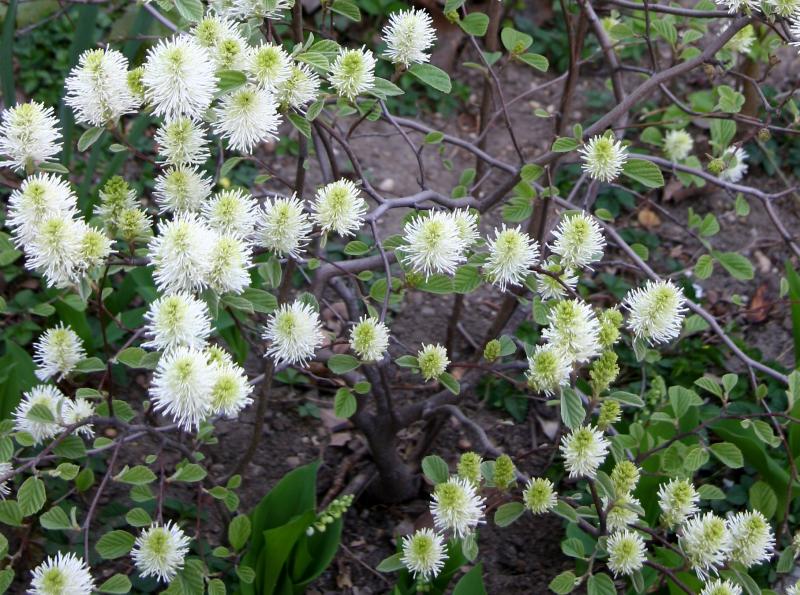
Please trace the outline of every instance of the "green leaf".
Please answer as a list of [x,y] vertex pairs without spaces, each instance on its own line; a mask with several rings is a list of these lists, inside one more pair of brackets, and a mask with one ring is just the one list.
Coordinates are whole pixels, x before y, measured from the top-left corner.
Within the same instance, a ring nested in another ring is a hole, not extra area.
[[208,595],[226,595],[226,588],[225,583],[220,579],[216,578],[208,581]]
[[268,314],[277,309],[278,305],[276,297],[268,292],[260,289],[247,287],[242,293],[241,297],[249,301],[254,311]]
[[40,479],[35,477],[29,477],[20,487],[17,494],[17,498],[20,510],[23,516],[29,516],[41,510],[46,500],[46,491],[44,482]]
[[193,463],[187,463],[178,468],[174,474],[166,480],[170,482],[181,482],[192,483],[202,481],[207,475],[206,470],[200,465]]
[[778,504],[777,497],[773,489],[767,483],[759,480],[749,487],[749,498],[751,507],[759,511],[768,519],[772,518],[776,514]]
[[[295,56],[296,60],[304,62],[314,67],[319,70],[323,71],[327,70],[329,66],[329,62],[326,56],[321,53],[308,51],[310,52],[304,52]],[[313,118],[308,120],[313,121]]]
[[549,63],[546,57],[539,54],[527,52],[517,57],[518,59],[524,63],[540,71],[545,72],[549,69]]
[[658,188],[664,186],[664,179],[660,169],[653,163],[640,159],[630,159],[623,165],[623,174],[649,188]]
[[568,137],[558,137],[554,142],[552,146],[551,150],[555,152],[569,152],[574,150],[578,148],[579,144],[578,140]]
[[44,162],[39,164],[38,169],[41,171],[47,172],[58,173],[66,175],[70,173],[66,167],[60,163],[54,162]]
[[294,127],[304,136],[309,139],[311,138],[311,125],[305,118],[300,115],[293,112],[288,113],[288,117]]
[[327,364],[329,369],[335,374],[343,374],[353,370],[359,366],[360,364],[359,360],[352,356],[345,354],[335,354],[329,358]]
[[781,553],[776,566],[776,572],[782,574],[790,572],[794,567],[794,561],[795,557],[794,550],[791,546],[784,549]]
[[243,160],[243,158],[238,156],[227,158],[220,168],[220,178],[226,178],[231,172],[235,166]]
[[355,256],[359,256],[365,254],[370,251],[370,246],[365,243],[361,241],[356,240],[348,242],[344,249],[345,254]]
[[237,551],[242,549],[246,543],[251,533],[251,520],[245,515],[239,515],[233,518],[228,526],[228,540],[232,547]]
[[726,85],[721,85],[716,88],[719,98],[719,99],[715,109],[717,109],[727,113],[736,113],[740,112],[745,102],[745,96],[731,87]]
[[524,513],[525,508],[521,502],[510,502],[500,506],[496,511],[494,517],[495,524],[501,527],[505,527],[510,525],[520,517]]
[[680,419],[692,406],[698,406],[702,404],[702,400],[695,392],[680,386],[673,386],[668,389],[669,398],[673,413],[676,419]]
[[330,8],[334,12],[343,16],[350,20],[357,22],[361,20],[361,13],[356,3],[351,0],[334,0],[334,1]]
[[404,355],[397,358],[395,362],[398,366],[406,368],[419,368],[419,363],[417,357],[409,355]]
[[559,595],[566,595],[570,593],[574,590],[576,583],[576,575],[571,571],[565,571],[553,578],[548,586],[552,591]]
[[438,379],[449,391],[455,395],[460,395],[460,384],[449,372],[444,372],[438,376]]
[[19,504],[16,500],[10,500],[0,500],[0,522],[12,526],[21,526],[23,517]]
[[390,81],[379,77],[375,77],[373,86],[370,92],[371,94],[381,98],[403,95],[404,91],[399,87]]
[[504,27],[501,32],[501,41],[506,50],[515,54],[520,54],[526,51],[533,43],[533,38],[529,35],[516,30],[510,27]]
[[481,37],[486,34],[487,28],[488,30],[489,19],[488,15],[480,12],[474,12],[469,14],[463,19],[459,21],[459,25],[463,31],[472,36]]
[[126,575],[120,574],[116,574],[101,584],[98,590],[100,593],[113,594],[124,594],[129,593],[132,587],[130,579]]
[[385,572],[383,573],[393,572],[404,569],[405,566],[401,559],[402,559],[402,553],[398,553],[384,559],[376,568],[379,572]]
[[38,423],[51,424],[55,422],[55,419],[52,410],[45,404],[39,403],[32,406],[26,414],[26,418],[31,421]]
[[196,22],[202,19],[204,10],[201,0],[175,0],[175,6],[179,14],[186,20],[192,22]]
[[143,527],[148,526],[153,522],[148,512],[142,508],[137,507],[130,510],[126,515],[126,519],[127,523],[134,527]]
[[710,128],[712,143],[720,154],[728,147],[735,136],[737,128],[736,122],[732,120],[727,120],[716,118],[710,119]]
[[453,280],[453,288],[457,293],[466,294],[475,290],[481,285],[481,279],[478,266],[472,265],[463,265],[457,269],[456,273]]
[[[453,595],[486,595],[486,591],[483,580],[482,575],[483,570],[482,563],[479,563],[468,571],[456,584],[453,591]],[[468,552],[464,552],[466,557]]]
[[725,500],[725,492],[724,492],[716,486],[706,483],[697,488],[697,492],[703,500]]
[[644,402],[640,396],[633,393],[622,391],[616,391],[611,393],[608,398],[615,400],[624,405],[639,407],[644,407]]
[[442,458],[436,455],[429,455],[423,458],[421,466],[423,473],[427,479],[435,485],[437,484],[446,482],[449,478],[450,474],[448,465]]
[[413,65],[408,71],[410,74],[431,87],[446,94],[450,93],[452,86],[449,75],[444,71],[433,65],[419,63]]
[[617,591],[612,579],[607,574],[595,574],[590,576],[587,582],[587,595],[617,595]]
[[66,530],[74,528],[71,521],[64,510],[58,506],[56,506],[39,516],[39,522],[44,529],[51,530]]
[[78,459],[84,457],[86,454],[86,448],[82,439],[77,435],[73,434],[64,438],[54,449],[53,452],[58,456],[70,459]]
[[564,387],[561,392],[561,405],[560,407],[562,420],[569,429],[574,429],[578,427],[582,424],[585,417],[585,411],[579,395],[572,388]]
[[453,279],[447,276],[438,274],[434,274],[418,285],[418,289],[431,293],[440,294],[448,294],[454,292],[454,283]]
[[123,469],[113,480],[133,485],[143,485],[151,483],[156,480],[156,475],[148,468],[141,465],[131,467],[125,466]]
[[740,449],[735,445],[729,442],[714,443],[710,446],[711,451],[722,463],[731,468],[741,468],[743,465],[743,457]]
[[102,135],[105,129],[101,127],[94,127],[85,131],[78,140],[77,147],[80,152],[83,152],[90,148]]
[[115,530],[107,533],[102,536],[95,545],[95,549],[102,558],[107,559],[115,559],[128,554],[134,545],[135,537],[130,533],[123,530]]
[[739,280],[751,280],[754,276],[754,269],[752,264],[747,258],[740,254],[735,252],[726,252],[712,251],[711,255],[727,270],[730,275]]
[[75,368],[75,372],[86,373],[105,372],[107,368],[105,363],[97,357],[90,357],[79,361]]
[[703,254],[698,259],[694,267],[694,274],[701,280],[708,279],[711,275],[713,271],[714,262],[711,256],[707,254]]
[[335,393],[334,404],[334,414],[337,418],[346,419],[352,416],[357,411],[357,400],[351,391],[346,388],[341,388]]

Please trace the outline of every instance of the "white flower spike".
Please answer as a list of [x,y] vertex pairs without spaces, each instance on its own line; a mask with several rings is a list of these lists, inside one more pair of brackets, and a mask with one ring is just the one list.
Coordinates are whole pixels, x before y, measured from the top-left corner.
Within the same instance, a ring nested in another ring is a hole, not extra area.
[[60,152],[61,133],[52,107],[46,107],[40,103],[33,101],[3,110],[0,126],[0,155],[7,156],[6,160],[0,160],[0,167],[5,166],[20,171],[32,168],[50,159]]
[[135,541],[131,556],[137,569],[142,577],[154,577],[161,581],[169,583],[183,567],[186,556],[189,550],[189,545],[191,541],[179,527],[171,521],[162,525],[154,524],[142,531]]
[[33,570],[31,584],[28,593],[32,595],[90,595],[96,588],[88,566],[85,561],[71,552],[66,554],[58,552],[55,556],[51,556]]
[[71,372],[80,361],[87,356],[81,339],[71,328],[61,323],[57,326],[49,329],[43,333],[34,345],[34,359],[37,364],[36,376],[43,381],[55,376],[58,382]]
[[322,343],[324,338],[322,332],[318,313],[309,305],[300,301],[296,301],[291,304],[283,304],[270,316],[263,337],[271,343],[265,355],[275,358],[276,364],[287,363],[293,365],[304,365],[313,357],[316,350]]

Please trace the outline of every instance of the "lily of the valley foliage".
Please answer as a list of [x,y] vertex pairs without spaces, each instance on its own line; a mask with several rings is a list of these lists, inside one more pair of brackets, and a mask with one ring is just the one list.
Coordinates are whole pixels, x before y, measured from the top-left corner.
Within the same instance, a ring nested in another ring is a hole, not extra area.
[[[55,107],[33,99],[13,105],[7,96],[0,126],[0,153],[11,187],[4,224],[41,291],[95,315],[104,348],[93,353],[70,322],[56,314],[32,346],[38,384],[25,391],[0,427],[0,520],[14,529],[2,539],[2,586],[47,595],[163,589],[178,593],[221,593],[253,582],[256,570],[242,562],[251,521],[240,513],[220,541],[164,507],[191,482],[222,502],[223,519],[239,510],[239,473],[255,455],[270,391],[281,371],[307,374],[313,362],[327,363],[336,392],[335,411],[364,433],[386,494],[405,499],[417,493],[419,478],[397,452],[397,432],[436,415],[454,416],[479,437],[480,452],[464,453],[454,468],[432,452],[421,462],[431,490],[432,525],[398,539],[398,552],[378,568],[399,573],[403,589],[443,591],[459,566],[478,561],[481,526],[492,521],[508,529],[522,514],[559,514],[565,521],[564,553],[576,559],[575,569],[554,576],[549,588],[560,594],[585,587],[590,594],[659,591],[728,595],[761,593],[757,581],[775,581],[769,563],[786,573],[800,549],[791,524],[798,479],[795,466],[780,489],[762,482],[779,506],[749,505],[722,515],[711,502],[724,496],[714,478],[746,464],[734,430],[718,431],[714,424],[736,423],[772,448],[785,449],[800,382],[748,357],[707,310],[684,294],[685,276],[662,277],[648,264],[644,246],[630,246],[616,230],[611,212],[593,205],[601,187],[624,186],[642,195],[664,185],[663,170],[686,186],[714,185],[736,197],[737,210],[751,198],[769,204],[775,197],[745,184],[749,158],[742,139],[766,141],[785,112],[798,116],[791,96],[761,97],[767,120],[742,113],[740,86],[759,82],[735,72],[740,59],[767,61],[780,42],[800,43],[800,4],[795,0],[725,1],[720,10],[706,0],[691,8],[623,1],[562,3],[562,16],[599,49],[584,59],[604,65],[616,103],[588,124],[568,121],[575,88],[566,85],[559,113],[535,113],[555,123],[550,149],[534,156],[520,148],[515,132],[527,123],[510,121],[498,70],[515,65],[532,77],[551,77],[545,57],[529,51],[532,38],[506,25],[496,40],[503,7],[484,14],[460,0],[448,0],[443,15],[463,30],[490,101],[481,126],[505,134],[517,164],[487,153],[483,143],[454,137],[391,113],[391,101],[412,86],[450,92],[450,75],[429,63],[437,36],[430,13],[421,7],[393,11],[368,45],[338,43],[347,20],[360,21],[358,1],[324,1],[316,20],[289,0],[161,0],[136,6],[171,32],[151,41],[140,65],[109,44],[83,51],[66,79],[64,102],[84,132],[76,146],[81,154],[108,137],[114,142],[93,158],[150,163],[157,173],[149,196],[139,196],[131,178],[113,174],[95,186],[93,203],[79,198],[75,184],[96,184],[59,165],[64,125]],[[563,426],[547,477],[528,477],[458,406],[475,395],[476,373],[518,378],[519,391],[559,406]],[[617,389],[619,346],[632,345],[638,362],[653,362],[681,336],[697,332],[720,336],[751,383],[752,408],[730,408],[736,377],[698,379],[701,390],[665,386],[660,404]],[[377,120],[387,122],[398,151],[455,146],[478,160],[450,196],[434,189],[436,173],[419,168],[417,194],[392,198],[374,187],[349,139],[358,124]],[[395,340],[392,313],[407,291],[456,296],[450,328],[458,333],[463,295],[478,290],[503,302],[492,330],[470,361],[458,361],[445,337],[431,336],[417,349]],[[226,478],[211,478],[202,452],[215,448],[214,425],[245,413],[256,419],[249,451],[238,453]],[[635,285],[617,304],[593,299],[591,280],[611,248],[640,273]],[[146,311],[137,316],[116,316],[105,303],[133,275],[137,284],[153,277]],[[701,109],[705,131],[687,124],[699,109],[680,100],[679,77],[704,72],[718,102]],[[296,178],[288,181],[263,161],[259,146],[288,138],[297,139]],[[741,255],[708,250],[693,273],[705,279],[715,264],[744,279],[752,265]],[[127,485],[132,509],[122,523],[100,532],[97,508]],[[626,127],[656,92],[668,97],[665,124],[653,123],[637,138]],[[392,400],[389,371],[436,390],[402,407]],[[536,345],[501,333],[518,307],[540,328]],[[245,362],[218,326],[224,317],[263,360]],[[145,399],[132,399],[119,368],[146,370],[149,378]],[[344,336],[334,337],[319,312],[341,298]],[[378,219],[394,208],[404,212],[402,234],[382,237]],[[786,390],[788,409],[770,410],[761,381],[776,382]],[[231,186],[229,176],[247,161],[264,171],[250,186]],[[553,184],[560,165],[579,162],[568,198]],[[33,570],[17,573],[32,539],[47,556]],[[311,536],[344,513],[348,498],[307,526]],[[579,76],[582,39],[571,38],[568,78]],[[326,183],[310,188],[305,173],[314,166]],[[697,152],[698,136],[710,131],[710,155]],[[142,114],[152,129],[150,148],[142,148]],[[717,232],[712,223],[690,222],[704,238]],[[638,45],[646,57],[633,64],[627,50]],[[389,65],[390,81],[375,74],[380,62]],[[140,461],[128,453],[153,451]],[[327,249],[341,241],[345,253]]]

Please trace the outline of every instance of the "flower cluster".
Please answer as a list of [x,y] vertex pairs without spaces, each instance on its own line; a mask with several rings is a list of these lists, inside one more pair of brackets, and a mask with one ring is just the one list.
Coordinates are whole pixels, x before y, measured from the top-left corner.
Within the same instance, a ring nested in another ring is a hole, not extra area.
[[83,423],[77,432],[89,436],[93,435],[92,426],[84,421],[92,417],[95,413],[93,404],[89,401],[80,397],[72,399],[63,394],[57,387],[50,385],[38,385],[23,394],[22,398],[13,413],[15,431],[23,432],[30,436],[34,444],[39,444],[56,436],[68,426]]

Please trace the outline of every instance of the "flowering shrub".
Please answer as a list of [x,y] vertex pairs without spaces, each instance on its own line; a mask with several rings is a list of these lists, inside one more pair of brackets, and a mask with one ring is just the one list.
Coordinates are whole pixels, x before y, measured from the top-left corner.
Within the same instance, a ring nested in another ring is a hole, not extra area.
[[[797,513],[800,377],[758,361],[702,303],[690,279],[707,280],[717,264],[738,281],[754,277],[747,257],[711,245],[721,222],[690,210],[686,226],[701,248],[682,272],[650,258],[648,248],[622,232],[601,193],[614,188],[648,205],[667,179],[681,189],[718,187],[743,218],[757,200],[794,256],[800,251],[774,205],[794,188],[771,194],[747,184],[751,146],[763,148],[773,134],[797,134],[798,112],[790,91],[761,88],[785,43],[799,44],[800,6],[795,2],[701,1],[692,7],[623,1],[561,3],[570,61],[566,73],[552,73],[531,36],[512,27],[510,7],[492,0],[486,14],[462,0],[448,0],[435,16],[420,6],[394,11],[361,41],[348,25],[368,20],[375,2],[325,0],[316,8],[288,0],[159,0],[110,8],[159,28],[144,46],[75,42],[76,55],[64,85],[63,109],[16,96],[11,65],[17,1],[6,9],[0,154],[7,199],[0,255],[4,273],[3,419],[0,425],[0,521],[10,529],[0,541],[0,587],[45,595],[142,592],[299,592],[321,575],[336,551],[347,509],[365,486],[384,503],[404,502],[421,494],[418,460],[430,487],[431,523],[397,539],[397,551],[376,568],[396,578],[395,593],[432,592],[485,593],[479,547],[481,527],[492,522],[510,532],[522,515],[556,514],[564,520],[562,550],[575,567],[553,575],[548,587],[556,593],[679,592],[713,595],[757,594],[793,568],[800,541],[792,538]],[[252,511],[240,504],[250,462],[257,456],[270,397],[279,382],[302,376],[334,394],[328,405],[365,437],[375,480],[357,479],[316,510],[316,465],[295,470]],[[430,63],[438,26],[460,31],[483,97],[477,137],[466,139],[393,114],[392,103],[410,87],[448,95],[454,85],[448,72]],[[541,446],[553,464],[533,478],[519,453],[498,450],[482,425],[463,410],[486,378],[511,382],[518,395],[558,407],[558,437]],[[379,120],[386,124],[394,150],[413,154],[418,192],[401,196],[376,186],[352,135]],[[697,332],[726,346],[731,373],[694,378],[692,388],[651,373],[664,351]],[[564,81],[559,106],[530,115],[552,121],[552,134],[533,149],[519,138],[527,122],[513,120],[508,107],[531,92],[509,98],[501,75],[514,68],[545,85]],[[418,347],[407,343],[393,321],[408,295],[417,291],[452,308],[444,337],[428,329]],[[572,121],[583,64],[602,68],[615,102],[583,121]],[[221,422],[254,419],[247,448],[232,455],[222,476],[207,465]],[[477,439],[477,448],[448,463],[449,454],[428,452],[443,419],[453,417]],[[465,296],[479,292],[498,303],[495,318],[476,340],[464,325]],[[441,168],[451,168],[450,147],[475,159],[454,188],[443,188],[422,153],[439,151]],[[599,288],[600,271],[612,260],[625,271],[626,289],[614,296]],[[293,141],[293,171],[277,171],[262,148]],[[399,453],[407,429],[423,425],[420,448]],[[186,499],[191,483],[197,488],[197,509],[180,511],[168,501]],[[725,492],[741,478],[748,497],[725,502]],[[127,515],[100,514],[113,499],[124,503]],[[485,141],[491,132],[509,149],[494,155]],[[392,234],[383,217],[400,212],[400,233]],[[535,331],[514,333],[519,311]],[[144,387],[130,381],[135,370],[146,373]],[[208,517],[223,530],[202,530]]]

